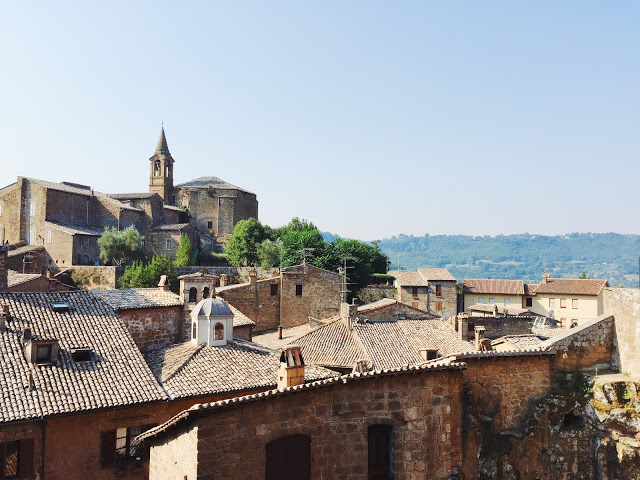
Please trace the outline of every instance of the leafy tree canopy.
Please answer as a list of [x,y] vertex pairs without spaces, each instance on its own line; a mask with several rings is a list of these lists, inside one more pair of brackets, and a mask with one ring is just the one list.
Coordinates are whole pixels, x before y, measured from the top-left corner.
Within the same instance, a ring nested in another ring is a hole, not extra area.
[[179,245],[176,253],[176,257],[174,263],[175,266],[190,266],[194,265],[194,254],[189,237],[185,234],[181,234]]
[[115,263],[118,267],[142,257],[142,243],[144,239],[133,225],[126,229],[119,231],[112,227],[106,227],[98,242],[100,250],[100,258],[105,263]]
[[254,218],[239,221],[235,226],[233,233],[227,244],[225,252],[229,263],[233,266],[252,266],[258,264],[259,260],[257,250],[260,243],[266,239],[264,228],[260,222]]
[[151,262],[145,266],[139,261],[128,266],[119,281],[120,288],[148,288],[157,286],[162,275],[166,275],[169,281],[170,289],[176,293],[178,289],[178,278],[173,270],[171,260],[165,255],[154,256]]
[[263,268],[269,268],[279,266],[283,249],[283,244],[282,240],[278,239],[274,241],[267,239],[261,242],[258,246],[257,251],[260,262],[260,266]]

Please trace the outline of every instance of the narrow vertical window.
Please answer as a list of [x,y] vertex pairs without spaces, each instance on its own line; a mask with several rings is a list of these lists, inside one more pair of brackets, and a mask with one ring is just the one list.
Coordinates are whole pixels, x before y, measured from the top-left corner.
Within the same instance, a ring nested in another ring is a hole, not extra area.
[[36,209],[36,204],[34,203],[30,203],[30,217],[36,216],[35,215]]
[[373,425],[368,428],[368,480],[387,480],[393,477],[392,465],[393,461],[392,448],[392,427],[385,425]]
[[302,296],[302,285],[298,284],[297,286],[296,284],[296,296]]
[[224,340],[224,327],[222,323],[216,323],[214,327],[214,340]]
[[203,299],[209,298],[210,294],[210,291],[208,287],[204,287],[203,290],[203,296],[202,294]]
[[172,246],[172,240],[170,239],[166,239],[165,242],[165,249],[167,250],[171,250]]
[[437,284],[436,286],[435,284],[435,293],[437,297],[442,297],[442,286],[441,284]]
[[311,477],[311,437],[308,435],[290,435],[273,440],[266,445],[266,480],[309,480]]
[[189,297],[188,301],[191,303],[193,303],[197,301],[197,290],[195,287],[191,287],[189,290]]
[[271,296],[276,296],[278,293],[278,284],[271,284],[270,286],[270,290]]
[[418,287],[414,287],[416,286],[412,287],[412,296],[415,298],[419,297],[418,296]]

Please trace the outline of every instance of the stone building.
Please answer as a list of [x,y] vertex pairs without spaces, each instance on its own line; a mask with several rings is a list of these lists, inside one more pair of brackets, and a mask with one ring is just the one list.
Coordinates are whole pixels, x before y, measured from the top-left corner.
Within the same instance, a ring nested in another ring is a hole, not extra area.
[[255,271],[250,274],[250,282],[221,287],[216,290],[216,293],[257,323],[254,332],[274,329],[280,326],[287,328],[307,323],[310,318],[320,319],[327,318],[339,313],[342,283],[342,277],[338,274],[310,265],[299,265],[281,269],[279,276],[258,280]]
[[457,287],[456,280],[446,268],[423,268],[416,271],[392,271],[388,273],[396,278],[395,285],[397,289],[397,296],[398,300],[420,309],[447,319],[457,314]]

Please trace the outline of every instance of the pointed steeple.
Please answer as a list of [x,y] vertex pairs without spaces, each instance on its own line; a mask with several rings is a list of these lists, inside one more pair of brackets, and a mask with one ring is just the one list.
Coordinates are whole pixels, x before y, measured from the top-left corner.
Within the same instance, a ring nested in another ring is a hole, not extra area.
[[157,154],[162,157],[167,157],[171,155],[168,146],[163,126],[161,132],[161,133],[156,149],[154,153]]

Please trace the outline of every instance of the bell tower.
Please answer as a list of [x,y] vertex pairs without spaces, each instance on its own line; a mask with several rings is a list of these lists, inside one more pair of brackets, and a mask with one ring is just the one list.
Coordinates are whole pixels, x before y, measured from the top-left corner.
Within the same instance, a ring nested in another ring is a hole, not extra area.
[[149,193],[158,193],[163,199],[166,204],[172,205],[175,203],[173,197],[173,168],[174,160],[169,151],[165,135],[164,128],[162,128],[160,137],[156,148],[154,154],[150,159],[150,174]]

